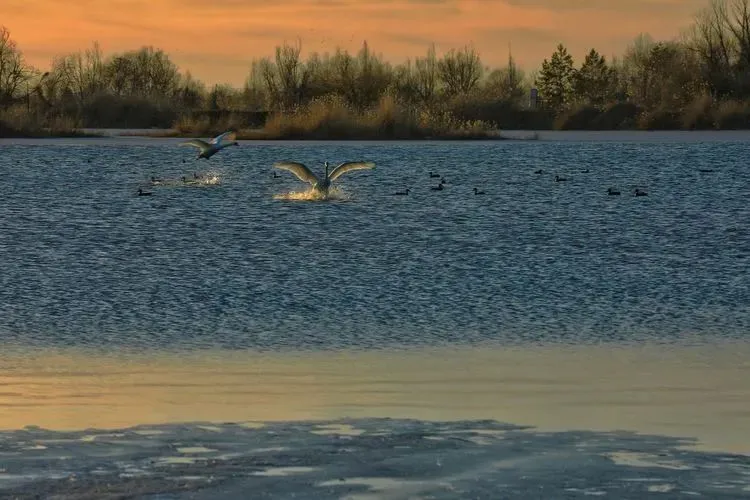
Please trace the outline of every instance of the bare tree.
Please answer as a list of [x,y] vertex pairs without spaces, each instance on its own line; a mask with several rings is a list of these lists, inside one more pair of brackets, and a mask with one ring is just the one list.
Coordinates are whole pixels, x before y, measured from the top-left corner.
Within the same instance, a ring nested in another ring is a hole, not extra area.
[[25,64],[22,54],[18,49],[15,42],[10,37],[10,32],[4,26],[0,26],[0,103],[6,103],[11,102],[20,95],[33,76],[33,70]]
[[[273,79],[273,72],[272,63],[266,58],[256,59],[252,60],[250,71],[245,83],[244,92],[244,97],[247,107],[259,110],[266,110],[274,107],[274,101],[276,94],[276,90],[275,83]],[[270,82],[266,81],[268,77],[272,78]]]
[[180,83],[179,98],[180,103],[184,106],[192,109],[199,108],[203,103],[203,98],[206,92],[205,84],[193,78],[192,74],[188,70],[181,78]]
[[239,110],[242,106],[242,92],[227,84],[216,84],[213,88],[210,94],[209,99],[212,109],[221,110]]
[[722,9],[725,18],[724,22],[728,30],[733,36],[737,49],[737,58],[736,65],[741,72],[746,73],[750,68],[750,0],[733,0],[730,5],[730,9]]
[[392,72],[390,84],[388,91],[399,98],[403,102],[413,104],[419,101],[416,88],[414,75],[415,71],[411,60],[407,59],[404,63],[394,67]]
[[367,41],[364,41],[362,47],[354,61],[354,68],[356,75],[354,79],[354,85],[351,94],[353,98],[351,102],[354,106],[361,109],[373,105],[386,92],[390,85],[392,72],[390,66],[383,61],[381,57],[375,55],[371,52]]
[[305,65],[308,75],[307,84],[304,97],[305,101],[326,95],[334,91],[334,88],[328,70],[328,60],[327,53],[325,58],[321,57],[316,51],[309,55]]
[[463,93],[467,93],[475,89],[483,73],[483,68],[479,56],[473,48],[465,47],[460,50],[451,49],[438,63],[438,72],[447,94],[452,95]]
[[282,102],[284,106],[297,105],[301,103],[309,78],[309,73],[304,63],[300,58],[301,48],[301,42],[299,41],[294,45],[285,44],[279,47],[276,47],[275,64],[279,85],[278,90]]
[[439,81],[438,64],[434,43],[428,48],[426,56],[415,60],[414,69],[414,89],[420,100],[424,103],[431,103],[436,96],[439,86]]
[[254,62],[251,73],[251,80],[258,80],[265,90],[268,100],[268,106],[272,108],[279,108],[283,106],[280,100],[280,94],[279,90],[280,86],[278,79],[275,65],[267,56],[259,60]]
[[621,61],[620,67],[623,84],[627,90],[628,96],[637,102],[647,102],[651,97],[649,94],[652,89],[653,76],[649,69],[649,58],[654,42],[650,35],[646,34],[640,34],[634,40],[626,49],[625,53]]
[[739,98],[750,96],[750,0],[713,0],[709,6],[698,14],[695,23],[687,37],[686,44],[698,57],[702,75],[713,95],[719,97],[731,96]]
[[520,102],[526,94],[526,90],[524,87],[524,73],[516,64],[512,55],[509,51],[508,63],[506,67],[490,71],[485,82],[485,86],[492,96],[505,101],[516,102]]
[[84,53],[79,52],[56,58],[53,62],[53,71],[58,77],[62,86],[69,90],[77,99],[79,104],[83,104],[89,98],[105,90],[107,85],[105,67],[98,42],[95,42],[91,49],[87,49]]
[[300,58],[301,43],[293,45],[286,44],[276,47],[274,61],[266,57],[253,62],[246,87],[256,94],[263,93],[267,96],[268,104],[271,108],[287,109],[303,102],[308,87],[311,74],[307,66]]
[[697,55],[700,65],[701,73],[713,95],[717,97],[731,94],[733,85],[730,72],[735,48],[735,44],[726,26],[727,14],[726,3],[722,1],[713,1],[710,6],[698,14],[694,24],[686,39],[686,46]]
[[357,74],[356,61],[348,52],[337,49],[330,62],[332,76],[335,83],[336,92],[343,97],[349,102],[355,102],[357,99],[356,88]]
[[179,95],[180,83],[180,75],[176,66],[162,50],[151,47],[144,47],[136,51],[132,51],[117,55],[110,59],[106,66],[106,74],[110,89],[116,94],[142,97],[171,98]]

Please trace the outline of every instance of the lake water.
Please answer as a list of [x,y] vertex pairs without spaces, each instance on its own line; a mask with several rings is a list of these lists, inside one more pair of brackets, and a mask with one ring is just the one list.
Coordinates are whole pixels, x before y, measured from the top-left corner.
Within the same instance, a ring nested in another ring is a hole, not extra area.
[[[539,484],[570,498],[609,492],[621,498],[698,493],[741,497],[750,491],[750,218],[747,134],[543,134],[539,141],[454,142],[243,142],[204,161],[177,139],[125,138],[0,141],[0,172],[6,188],[0,206],[0,428],[45,427],[0,435],[0,489],[33,483],[39,492],[71,493],[63,479],[74,472],[94,491],[96,474],[133,478],[133,464],[176,440],[213,450],[211,470],[181,457],[172,473],[184,477],[231,477],[223,461],[231,441],[264,450],[282,446],[248,428],[217,428],[209,439],[188,422],[329,421],[340,441],[309,441],[310,429],[294,424],[274,430],[319,458],[315,463],[277,451],[269,463],[282,469],[265,472],[256,462],[243,464],[261,475],[300,474],[309,479],[288,480],[289,492],[255,478],[251,484],[279,497],[308,492],[314,474],[319,498],[411,497],[415,495],[491,497],[503,483],[507,498],[537,496]],[[335,200],[301,200],[305,186],[287,171],[273,176],[273,161],[299,160],[321,173],[323,164],[357,159],[375,161],[376,169],[342,175]],[[433,458],[436,449],[413,441],[470,432],[475,440],[456,449],[451,473],[402,472],[411,482],[390,469],[399,445]],[[560,487],[571,461],[582,460],[580,442],[597,443],[588,463],[594,475]],[[376,468],[346,470],[321,449],[362,446],[357,463],[381,463]],[[637,483],[611,483],[616,466],[672,472]],[[113,437],[70,434],[74,430],[177,423],[187,427],[146,428]],[[105,439],[119,461],[115,473],[78,444]],[[171,492],[146,469],[142,494]],[[33,475],[12,453],[45,455]],[[502,430],[485,422],[433,428],[428,421],[472,421],[480,418],[503,423]],[[692,449],[741,455],[713,455],[679,451],[677,438],[697,439]],[[468,471],[457,466],[477,451],[464,446],[482,446],[487,455]],[[56,462],[50,443],[77,461],[66,468]],[[661,436],[645,439],[609,434],[619,429]],[[240,498],[243,485],[222,483],[226,495]],[[516,483],[520,468],[536,481],[534,487]],[[438,475],[453,486],[455,494],[434,488]],[[513,425],[534,426],[544,432],[514,434]],[[409,441],[371,444],[384,433]],[[486,442],[487,434],[512,432],[501,441]],[[432,191],[439,181],[430,171],[446,177],[445,190]],[[692,483],[679,470],[703,470]],[[211,182],[183,183],[199,172]],[[347,439],[339,425],[360,429]],[[150,185],[150,176],[168,179],[163,185]],[[673,462],[653,465],[667,454]],[[153,195],[135,196],[139,186]],[[553,467],[553,476],[534,476]],[[633,197],[636,187],[649,195]]]
[[[51,141],[38,145],[4,145],[0,163],[5,192],[0,208],[3,230],[0,236],[0,333],[4,343],[22,346],[75,346],[150,349],[206,348],[307,349],[482,343],[584,343],[744,338],[750,329],[750,186],[747,167],[750,142],[600,143],[595,142],[389,143],[304,143],[248,144],[221,152],[208,161],[194,161],[193,149],[177,147],[178,141],[125,139],[117,141]],[[271,164],[282,159],[302,161],[322,170],[322,163],[363,158],[377,162],[376,170],[350,173],[338,179],[348,201],[312,202],[278,200],[274,195],[304,188],[289,172],[273,179]],[[133,195],[151,176],[177,178],[197,172],[212,172],[221,180],[219,185],[153,187],[150,198]],[[446,176],[446,190],[431,192],[430,170]],[[648,192],[646,197],[631,196],[636,186]],[[620,189],[622,196],[607,196],[607,187]],[[566,176],[568,182],[554,182],[554,175]],[[474,196],[472,188],[479,187],[487,194]],[[410,196],[392,195],[409,187]]]

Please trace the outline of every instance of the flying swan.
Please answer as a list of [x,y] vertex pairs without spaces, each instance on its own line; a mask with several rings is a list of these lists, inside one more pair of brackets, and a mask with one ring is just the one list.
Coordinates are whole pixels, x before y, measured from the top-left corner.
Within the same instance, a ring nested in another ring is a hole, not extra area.
[[236,140],[236,133],[229,131],[231,132],[226,132],[206,142],[200,139],[193,139],[179,144],[182,145],[189,145],[200,149],[200,153],[198,155],[198,159],[203,158],[208,159],[222,149],[232,145],[239,146],[238,142]]
[[329,174],[329,164],[326,160],[324,164],[325,168],[325,175],[322,179],[312,172],[308,167],[301,163],[295,162],[278,162],[274,163],[274,167],[280,169],[289,171],[302,181],[312,184],[312,189],[323,196],[327,195],[332,182],[345,173],[352,171],[366,169],[371,169],[375,168],[375,162],[345,162],[332,169]]

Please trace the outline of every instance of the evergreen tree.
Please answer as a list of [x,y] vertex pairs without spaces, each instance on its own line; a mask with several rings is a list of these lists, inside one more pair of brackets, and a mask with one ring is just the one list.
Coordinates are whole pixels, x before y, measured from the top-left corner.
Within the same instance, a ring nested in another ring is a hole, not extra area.
[[542,68],[536,81],[536,85],[538,89],[541,99],[545,106],[555,111],[559,110],[570,103],[573,92],[573,82],[576,71],[575,70],[572,57],[563,45],[559,44],[550,61],[544,60],[542,64]]
[[613,95],[614,73],[613,69],[608,66],[604,57],[599,54],[595,49],[591,49],[581,67],[576,73],[573,81],[575,96],[578,100],[596,105],[606,104]]

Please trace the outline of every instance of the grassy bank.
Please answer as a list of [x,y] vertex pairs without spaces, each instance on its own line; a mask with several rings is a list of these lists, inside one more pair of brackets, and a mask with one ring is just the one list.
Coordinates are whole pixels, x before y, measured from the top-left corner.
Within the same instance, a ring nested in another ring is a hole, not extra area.
[[[130,135],[142,135],[154,137],[202,137],[213,136],[228,130],[235,130],[239,139],[248,140],[491,140],[506,139],[499,130],[579,130],[600,131],[623,130],[737,130],[750,129],[750,101],[730,100],[716,101],[708,96],[699,96],[681,109],[647,109],[630,102],[617,102],[603,106],[581,105],[573,106],[556,114],[546,110],[522,108],[503,101],[478,98],[464,98],[445,103],[432,109],[401,104],[393,96],[385,95],[371,108],[358,110],[337,96],[322,97],[286,112],[270,112],[225,111],[219,112],[194,111],[172,112],[176,119],[155,124],[161,131],[133,131]],[[0,111],[0,137],[82,137],[96,135],[83,132],[81,128],[96,128],[81,118],[45,114],[22,105]],[[112,128],[130,128],[131,122],[121,124],[109,123]],[[136,107],[130,111],[131,115],[139,114]]]
[[83,132],[72,119],[65,117],[50,117],[40,116],[29,112],[25,107],[17,106],[0,110],[0,138],[48,138],[81,137],[96,137],[100,135]]
[[602,107],[597,107],[584,105],[575,107],[561,113],[553,119],[552,128],[558,130],[750,130],[750,102],[734,100],[716,101],[709,96],[698,96],[689,104],[678,110],[664,108],[644,109],[630,102],[615,103]]
[[503,102],[463,100],[437,111],[429,111],[400,105],[390,97],[385,97],[373,108],[359,113],[341,100],[334,98],[319,99],[288,113],[270,113],[263,127],[246,127],[241,115],[225,115],[219,119],[182,117],[173,124],[174,136],[211,136],[227,130],[236,130],[240,139],[346,140],[452,139],[503,139],[499,130],[578,130],[601,131],[628,130],[733,130],[750,129],[750,102],[738,101],[715,101],[707,96],[698,96],[693,102],[679,110],[661,109],[645,109],[631,102],[617,102],[603,106],[577,105],[555,114],[545,110],[522,109]]
[[231,116],[221,120],[180,118],[173,126],[179,136],[208,136],[227,130],[237,130],[238,139],[275,140],[393,140],[426,139],[502,139],[495,124],[489,121],[460,119],[448,111],[427,111],[398,104],[392,96],[384,96],[374,108],[358,111],[339,98],[330,96],[314,100],[310,104],[298,107],[287,113],[271,113],[262,128],[249,128]]

